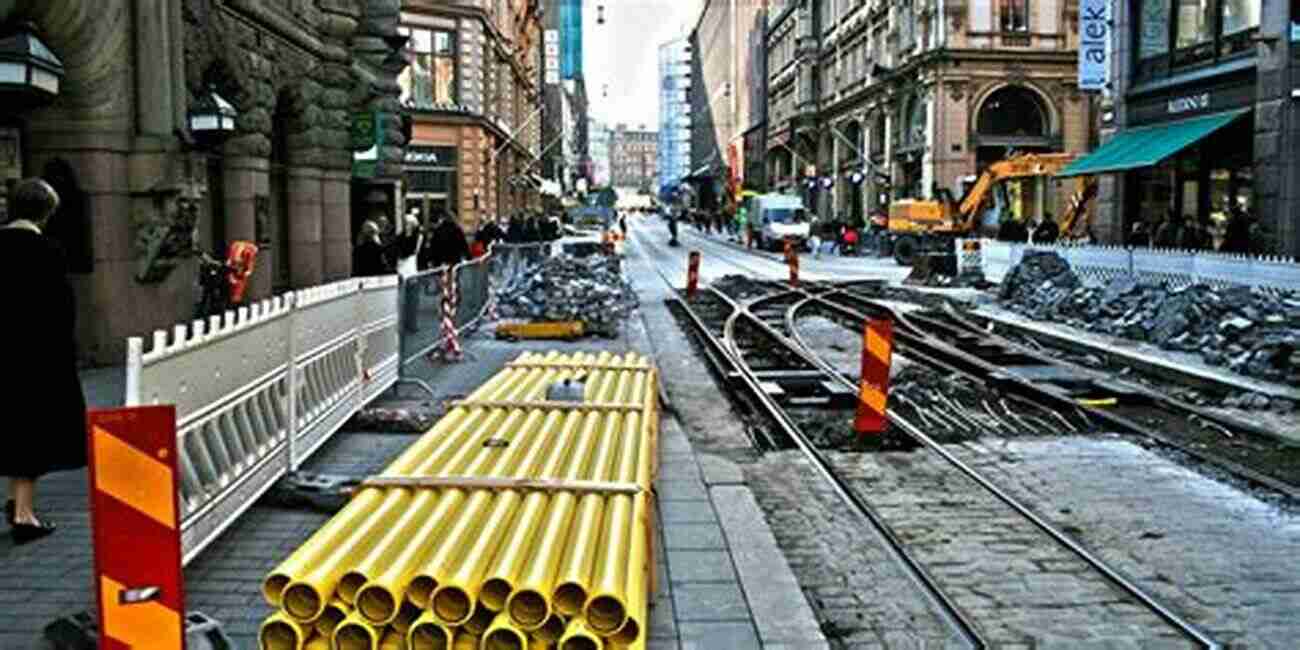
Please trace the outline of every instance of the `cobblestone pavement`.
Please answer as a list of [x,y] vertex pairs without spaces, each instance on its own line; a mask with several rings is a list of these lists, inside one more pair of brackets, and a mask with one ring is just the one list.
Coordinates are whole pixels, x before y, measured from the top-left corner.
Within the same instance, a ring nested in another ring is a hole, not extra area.
[[844,505],[799,451],[767,453],[761,460],[745,467],[746,479],[768,517],[778,541],[830,640],[845,649],[942,647],[961,647],[950,635],[902,569],[898,567],[872,530]]
[[1296,514],[1122,439],[1056,439],[1007,441],[986,439],[950,449],[962,459],[1067,532],[1221,642],[1236,648],[1292,650],[1300,645],[1300,569],[1300,517]]
[[983,637],[996,646],[1065,647],[1084,644],[1137,648],[1166,642],[1175,647],[1190,647],[1174,629],[1110,584],[1104,577],[932,452],[918,450],[872,454],[831,454],[831,459],[839,474],[873,506],[946,592],[980,629]]

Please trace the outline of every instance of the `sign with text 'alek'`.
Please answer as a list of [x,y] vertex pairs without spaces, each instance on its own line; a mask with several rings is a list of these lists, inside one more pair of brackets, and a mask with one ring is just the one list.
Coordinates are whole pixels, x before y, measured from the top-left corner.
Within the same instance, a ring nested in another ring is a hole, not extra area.
[[1103,90],[1108,78],[1108,58],[1111,27],[1110,22],[1110,0],[1081,0],[1079,10],[1080,29],[1079,30],[1080,40],[1078,52],[1078,85],[1080,90],[1091,91]]

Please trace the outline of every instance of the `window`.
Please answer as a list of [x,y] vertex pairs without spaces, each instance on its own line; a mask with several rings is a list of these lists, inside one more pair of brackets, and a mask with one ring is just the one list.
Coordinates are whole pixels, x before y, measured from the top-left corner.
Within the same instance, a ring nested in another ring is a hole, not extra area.
[[916,29],[916,11],[912,0],[902,0],[900,7],[900,11],[903,15],[901,30],[900,41],[901,49],[905,51],[913,48]]
[[1213,0],[1177,0],[1177,32],[1176,48],[1182,49],[1211,41],[1213,37]]
[[1261,0],[1224,0],[1221,10],[1223,33],[1227,35],[1253,28],[1257,28],[1260,24]]
[[999,8],[1001,31],[1006,32],[1029,32],[1029,0],[999,0]]
[[1139,57],[1145,59],[1164,54],[1169,51],[1169,8],[1168,0],[1142,0],[1141,8],[1139,46]]
[[401,28],[402,33],[410,36],[406,51],[407,66],[399,76],[398,81],[402,89],[400,99],[403,105],[420,109],[431,109],[438,105],[453,104],[457,102],[456,85],[456,51],[455,34],[451,31],[416,28]]

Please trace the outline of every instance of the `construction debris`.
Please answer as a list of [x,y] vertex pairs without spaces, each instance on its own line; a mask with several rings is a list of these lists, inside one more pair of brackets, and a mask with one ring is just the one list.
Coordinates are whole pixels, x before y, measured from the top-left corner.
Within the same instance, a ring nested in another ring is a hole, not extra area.
[[507,291],[498,294],[501,318],[526,319],[533,322],[556,322],[581,321],[586,332],[611,337],[617,336],[618,327],[639,304],[637,295],[623,275],[620,260],[615,257],[597,256],[578,258],[562,255],[545,259],[520,282]]
[[1101,287],[1084,286],[1065,260],[1055,253],[1031,251],[1004,279],[999,296],[1007,308],[1035,319],[1061,323],[1102,334],[1155,344],[1164,349],[1198,354],[1206,364],[1227,368],[1241,374],[1294,385],[1300,381],[1300,298],[1244,287],[1221,288],[1203,284],[1176,287],[1131,276],[1120,276]]

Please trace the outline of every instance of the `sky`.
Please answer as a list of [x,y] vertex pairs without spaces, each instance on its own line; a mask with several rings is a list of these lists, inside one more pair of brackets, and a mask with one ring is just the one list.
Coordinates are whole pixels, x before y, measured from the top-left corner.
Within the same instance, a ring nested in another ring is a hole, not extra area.
[[[671,39],[688,35],[698,20],[703,0],[584,0],[584,71],[591,115],[611,125],[623,122],[634,128],[644,124],[649,130],[657,130],[658,116],[658,45]],[[604,5],[605,25],[597,25],[597,5]],[[608,97],[602,96],[602,88],[608,85]]]

